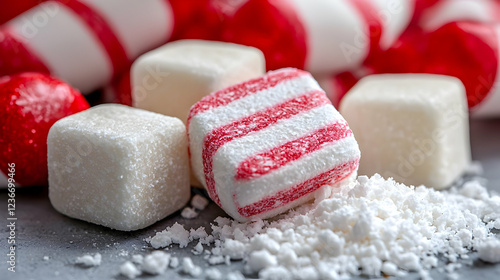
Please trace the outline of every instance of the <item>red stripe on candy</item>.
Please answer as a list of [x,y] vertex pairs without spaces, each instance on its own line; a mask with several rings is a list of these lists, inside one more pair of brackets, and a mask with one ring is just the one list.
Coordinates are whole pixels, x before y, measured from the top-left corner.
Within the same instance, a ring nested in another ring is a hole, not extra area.
[[250,115],[228,124],[219,127],[213,130],[205,136],[203,143],[203,148],[202,155],[207,189],[210,196],[219,206],[221,206],[219,197],[215,189],[215,185],[213,169],[213,158],[218,149],[230,141],[243,137],[251,133],[256,132],[265,128],[273,125],[279,121],[290,118],[298,114],[326,104],[331,104],[323,91],[315,90],[282,103],[273,106]]
[[466,90],[468,105],[470,109],[484,101],[495,86],[499,60],[499,49],[498,38],[497,25],[474,22],[454,22],[446,24],[435,31],[428,34],[426,44],[426,51],[422,55],[426,58],[423,67],[423,72],[426,73],[447,75],[459,78],[464,85]]
[[491,2],[489,2],[490,9],[493,16],[493,18],[498,19],[500,18],[500,3],[497,1]]
[[126,69],[131,64],[123,46],[115,34],[115,33],[103,16],[83,3],[76,0],[55,0],[69,8],[85,23],[101,45],[103,46],[107,53],[113,67],[113,76],[117,76],[122,70]]
[[33,72],[40,72],[49,74],[51,72],[48,68],[36,54],[25,44],[21,38],[17,38],[15,33],[5,26],[0,31],[0,76],[9,75],[28,71]]
[[[326,172],[322,173],[295,186],[278,192],[255,203],[242,207],[238,207],[238,213],[244,217],[249,217],[257,215],[264,212],[270,211],[290,203],[298,199],[319,189],[320,187],[329,183],[336,183],[346,178],[355,171],[359,164],[359,158],[354,160],[341,164]],[[233,198],[236,205],[236,198],[233,194]]]
[[280,146],[272,148],[271,150],[255,155],[242,162],[237,169],[235,177],[236,180],[250,180],[260,177],[280,168],[309,154],[348,136],[352,134],[352,132],[344,121],[330,124],[315,131],[310,134],[288,142]]
[[308,35],[299,11],[293,1],[275,0],[238,0],[236,1],[221,0],[212,2],[223,2],[228,3],[231,7],[235,3],[245,3],[236,9],[231,14],[224,17],[220,37],[221,41],[256,47],[262,51],[264,55],[266,64],[266,69],[271,70],[287,67],[292,67],[304,69],[307,57],[308,49]]
[[383,31],[382,20],[377,13],[378,11],[369,0],[351,0],[352,4],[361,15],[365,21],[368,25],[369,29],[369,34],[368,34],[370,41],[370,54],[380,49],[380,39]]
[[311,75],[307,72],[295,69],[293,70],[288,70],[272,72],[261,77],[238,84],[229,87],[215,92],[203,98],[191,108],[187,122],[188,126],[192,117],[205,111],[213,109],[217,107],[224,106],[234,101],[250,95],[273,87],[279,84],[301,76],[309,76]]
[[16,17],[26,11],[47,0],[18,0],[16,1],[4,1],[0,2],[0,25],[1,25]]

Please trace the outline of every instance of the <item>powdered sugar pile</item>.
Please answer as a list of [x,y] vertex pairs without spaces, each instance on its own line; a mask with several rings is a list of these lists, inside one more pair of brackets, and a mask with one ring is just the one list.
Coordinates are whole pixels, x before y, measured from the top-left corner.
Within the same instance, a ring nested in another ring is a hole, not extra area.
[[209,203],[207,199],[202,196],[198,194],[197,194],[195,195],[194,195],[190,202],[193,207],[186,207],[182,210],[181,215],[183,218],[188,219],[193,219],[197,217],[199,213],[198,211],[200,211],[204,210]]
[[[210,236],[203,228],[187,230],[177,223],[147,240],[155,249],[177,244],[185,248],[190,242],[196,242],[194,253],[198,254],[205,253],[205,257],[210,264],[214,264],[243,259],[246,274],[256,274],[263,279],[331,279],[356,275],[401,275],[409,271],[419,271],[424,274],[438,263],[438,254],[442,254],[453,264],[461,258],[466,259],[470,250],[479,250],[479,256],[490,262],[498,261],[500,244],[491,230],[500,228],[500,196],[488,194],[487,190],[477,181],[466,182],[462,188],[441,192],[423,187],[409,187],[376,175],[371,178],[360,176],[356,182],[333,193],[330,187],[324,186],[315,203],[306,205],[272,221],[259,220],[246,223],[239,223],[230,219],[219,217],[213,222]],[[208,278],[218,273],[212,269]],[[457,266],[450,265],[450,271]]]

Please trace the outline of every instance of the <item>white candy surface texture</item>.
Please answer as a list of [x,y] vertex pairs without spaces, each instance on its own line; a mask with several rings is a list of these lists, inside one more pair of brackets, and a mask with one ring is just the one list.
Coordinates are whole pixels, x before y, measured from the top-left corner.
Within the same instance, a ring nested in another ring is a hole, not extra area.
[[54,124],[49,132],[48,141],[49,197],[54,208],[67,216],[125,231],[137,230],[148,226],[176,211],[186,204],[190,197],[189,172],[186,132],[184,124],[178,119],[121,105],[101,105],[60,120]]
[[446,188],[463,173],[470,161],[470,151],[467,104],[464,87],[458,79],[452,77],[426,74],[385,74],[365,77],[345,96],[340,105],[340,111],[349,123],[360,147],[361,155],[359,174],[369,176],[378,173],[385,177],[393,177],[398,181],[410,185],[424,185],[438,189]]
[[192,107],[188,120],[188,134],[190,145],[192,167],[195,175],[206,188],[211,198],[231,216],[239,221],[271,217],[311,199],[316,191],[323,185],[341,183],[356,173],[359,159],[359,149],[351,131],[345,121],[335,109],[317,83],[309,73],[294,69],[282,69],[248,81],[217,91],[206,97]]

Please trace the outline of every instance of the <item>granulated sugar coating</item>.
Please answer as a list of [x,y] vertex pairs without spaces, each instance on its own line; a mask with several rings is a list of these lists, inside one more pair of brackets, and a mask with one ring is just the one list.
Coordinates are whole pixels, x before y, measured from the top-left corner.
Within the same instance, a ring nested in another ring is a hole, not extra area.
[[189,170],[189,162],[187,150],[187,138],[184,124],[178,119],[118,104],[103,104],[57,121],[51,128],[47,139],[49,180],[49,198],[54,208],[61,213],[70,217],[124,231],[130,231],[144,228],[164,218],[182,208],[190,199]]
[[333,193],[330,187],[324,186],[314,203],[302,206],[272,221],[257,220],[245,223],[239,223],[227,218],[217,217],[212,225],[212,235],[207,235],[202,228],[190,232],[178,223],[146,240],[155,248],[166,247],[175,242],[184,248],[191,241],[211,244],[211,252],[206,258],[209,264],[219,263],[230,258],[234,260],[243,259],[245,266],[244,274],[257,275],[263,279],[332,279],[357,275],[379,276],[384,275],[401,275],[409,271],[417,271],[427,276],[427,270],[438,265],[438,255],[444,256],[450,263],[445,269],[450,273],[461,265],[455,263],[461,258],[468,258],[467,253],[477,249],[486,261],[499,261],[498,251],[499,243],[491,230],[500,228],[500,196],[488,194],[487,190],[477,181],[469,181],[461,188],[442,192],[424,187],[409,187],[376,175],[370,178],[362,176],[353,183]]

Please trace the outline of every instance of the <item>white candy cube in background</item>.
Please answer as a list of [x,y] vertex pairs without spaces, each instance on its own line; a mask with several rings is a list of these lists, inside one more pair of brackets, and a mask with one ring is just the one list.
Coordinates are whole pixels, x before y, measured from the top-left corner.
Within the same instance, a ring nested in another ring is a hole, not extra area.
[[77,114],[62,119],[55,123],[49,131],[48,141],[49,197],[55,209],[67,216],[102,225],[115,229],[127,231],[140,229],[150,225],[183,207],[190,199],[189,170],[189,162],[187,152],[187,138],[184,124],[178,119],[122,105],[110,105],[97,106]]
[[385,177],[392,177],[397,181],[413,185],[424,185],[438,189],[446,188],[463,173],[471,159],[468,122],[468,114],[465,90],[461,81],[453,77],[425,74],[385,74],[365,77],[349,91],[340,103],[340,111],[348,122],[359,144],[361,152],[359,175],[371,175],[378,173]]
[[231,216],[240,221],[247,221],[256,218],[269,218],[310,200],[323,184],[338,185],[351,182],[351,178],[356,176],[359,159],[359,149],[352,132],[346,122],[333,106],[319,86],[309,73],[295,69],[283,69],[269,72],[264,76],[225,88],[206,97],[192,107],[188,120],[188,134],[190,143],[191,161],[194,173],[206,188],[211,198]]
[[255,48],[235,44],[200,40],[182,40],[169,43],[143,55],[134,62],[131,72],[131,81],[133,106],[139,108],[179,118],[184,122],[186,122],[190,107],[203,97],[214,91],[265,74],[265,64],[264,57],[261,51]]

